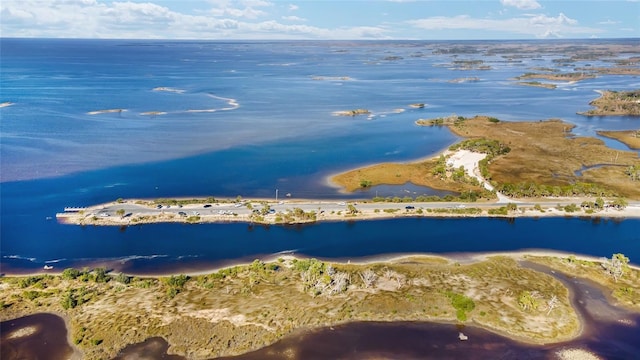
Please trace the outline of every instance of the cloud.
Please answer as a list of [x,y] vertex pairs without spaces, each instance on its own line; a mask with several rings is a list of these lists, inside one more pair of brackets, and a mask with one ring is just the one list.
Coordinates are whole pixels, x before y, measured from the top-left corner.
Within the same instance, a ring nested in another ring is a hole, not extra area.
[[521,10],[531,10],[540,9],[542,6],[535,0],[500,0],[501,4],[506,7],[514,7]]
[[[258,20],[267,13],[262,9],[269,9],[273,3],[261,0],[209,0],[211,8],[190,14],[173,10],[167,7],[150,2],[116,1],[109,3],[104,3],[93,0],[3,0],[0,4],[1,26],[2,36],[9,37],[97,38],[144,39],[333,39],[387,39],[390,32],[389,28],[374,26],[363,26],[328,28],[298,24],[284,24],[274,20]],[[281,17],[289,21],[304,22],[303,17]]]
[[530,10],[537,9],[541,8],[541,5],[535,0],[500,0],[502,5],[505,6],[515,7],[519,9],[526,10]]
[[303,22],[307,21],[307,19],[296,16],[282,16],[283,21],[284,20],[298,22]]
[[293,4],[289,4],[288,10],[291,11],[295,11],[299,9],[299,6]]
[[479,30],[497,32],[518,35],[526,35],[538,37],[546,37],[552,34],[559,36],[568,36],[580,34],[602,33],[601,29],[585,27],[579,26],[577,20],[568,17],[562,13],[555,17],[544,15],[527,15],[506,19],[473,18],[466,15],[447,17],[440,16],[408,21],[407,23],[417,28],[428,30]]
[[605,21],[598,22],[598,24],[603,25],[615,25],[621,23],[618,21],[614,21],[612,20],[608,19]]

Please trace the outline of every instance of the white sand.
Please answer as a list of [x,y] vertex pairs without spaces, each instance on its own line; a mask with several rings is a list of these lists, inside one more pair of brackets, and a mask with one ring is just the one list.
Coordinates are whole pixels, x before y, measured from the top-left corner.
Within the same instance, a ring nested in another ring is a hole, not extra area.
[[601,358],[587,350],[576,348],[570,349],[563,349],[557,352],[556,353],[558,359],[565,360],[601,360]]
[[[477,179],[488,191],[494,191],[494,187],[482,177],[479,168],[479,161],[483,159],[488,155],[484,154],[462,149],[455,152],[447,161],[447,165],[458,168],[462,165],[468,175]],[[498,203],[507,203],[511,202],[516,203],[517,201],[507,197],[497,191]]]

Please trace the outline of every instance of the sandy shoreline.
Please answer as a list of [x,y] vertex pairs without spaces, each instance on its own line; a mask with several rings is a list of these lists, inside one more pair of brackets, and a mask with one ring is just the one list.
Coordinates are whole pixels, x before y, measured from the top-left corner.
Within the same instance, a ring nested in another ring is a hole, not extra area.
[[[532,249],[528,250],[471,253],[467,252],[435,253],[402,253],[384,254],[353,258],[329,258],[297,255],[294,251],[283,251],[278,253],[262,256],[255,256],[250,260],[230,261],[224,265],[220,266],[206,267],[178,272],[174,271],[148,273],[144,272],[123,272],[127,275],[150,278],[171,276],[181,274],[192,276],[207,275],[233,267],[250,265],[256,259],[267,263],[276,261],[280,258],[287,260],[313,258],[329,263],[345,265],[349,264],[353,265],[362,266],[377,264],[385,264],[400,263],[413,260],[428,259],[439,259],[454,263],[465,265],[482,262],[492,257],[501,256],[508,257],[518,261],[524,261],[526,256],[543,256],[561,258],[572,256],[579,260],[598,262],[603,258],[566,252],[549,250]],[[28,273],[21,273],[3,272],[3,276],[12,277],[25,277],[45,274],[54,275],[61,275],[64,269],[58,267],[54,270],[44,270]],[[108,261],[96,261],[95,267],[107,266],[121,260],[110,260]],[[640,266],[629,263],[628,266],[633,269],[640,270]]]

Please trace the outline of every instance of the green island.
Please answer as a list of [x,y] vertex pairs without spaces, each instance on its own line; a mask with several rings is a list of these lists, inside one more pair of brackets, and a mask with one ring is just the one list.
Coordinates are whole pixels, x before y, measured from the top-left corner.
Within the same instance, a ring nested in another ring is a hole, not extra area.
[[170,352],[196,359],[238,354],[263,347],[298,329],[308,329],[354,321],[390,321],[413,320],[466,324],[472,324],[521,341],[537,344],[561,342],[574,338],[582,332],[581,319],[572,306],[567,288],[552,276],[520,264],[521,260],[540,264],[571,275],[589,279],[604,287],[611,301],[634,312],[640,311],[640,271],[628,265],[629,259],[620,253],[601,260],[540,254],[512,254],[479,257],[460,262],[440,257],[412,256],[365,263],[338,263],[288,256],[229,267],[206,273],[151,277],[111,273],[106,268],[78,269],[68,268],[58,274],[0,277],[0,320],[6,320],[35,313],[50,312],[66,318],[70,340],[86,359],[113,358],[124,346],[156,336],[164,337],[170,345]]
[[633,116],[640,116],[640,90],[634,90],[630,91],[599,91],[600,97],[590,102],[589,104],[597,108],[583,112],[578,113],[587,116],[610,116],[614,115]]

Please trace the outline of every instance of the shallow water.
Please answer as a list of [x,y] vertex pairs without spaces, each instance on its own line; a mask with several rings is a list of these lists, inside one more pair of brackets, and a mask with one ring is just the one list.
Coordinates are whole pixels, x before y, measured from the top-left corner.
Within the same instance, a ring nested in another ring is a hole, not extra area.
[[[49,359],[53,360],[62,359],[80,359],[79,355],[74,353],[74,349],[67,341],[67,330],[64,319],[54,314],[40,313],[12,320],[0,322],[0,358],[4,360],[31,359]],[[27,331],[28,335],[18,336],[21,330]]]

